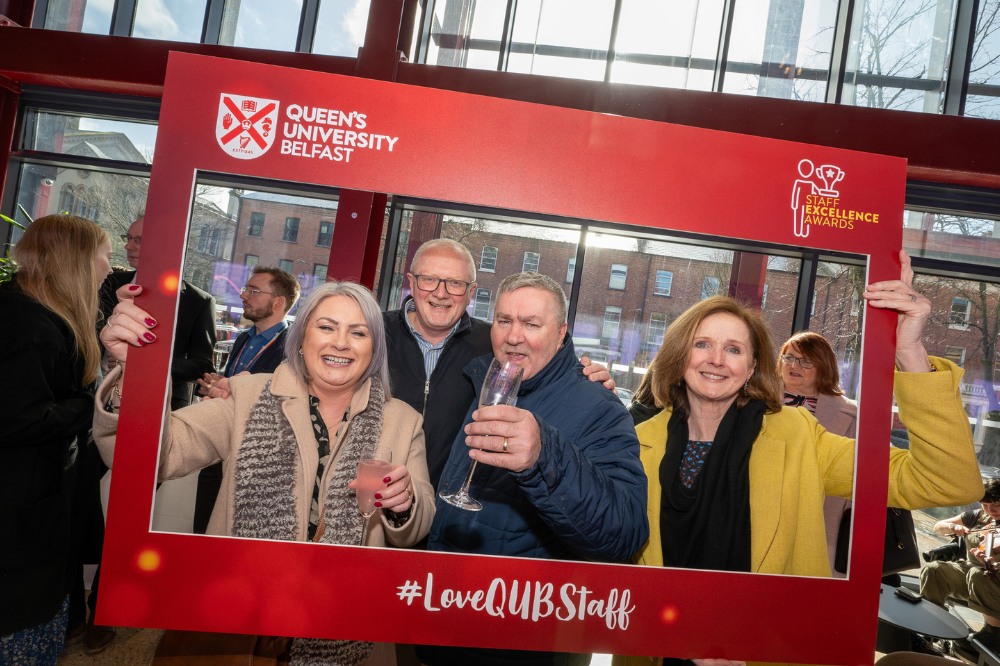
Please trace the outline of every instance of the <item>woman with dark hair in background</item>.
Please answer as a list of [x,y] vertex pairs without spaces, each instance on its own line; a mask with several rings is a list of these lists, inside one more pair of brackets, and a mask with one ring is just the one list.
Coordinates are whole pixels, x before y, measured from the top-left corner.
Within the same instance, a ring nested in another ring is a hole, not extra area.
[[[827,431],[850,438],[856,438],[857,404],[846,398],[840,384],[839,371],[835,354],[830,344],[824,336],[811,331],[804,331],[795,334],[782,345],[779,354],[779,369],[784,387],[783,404],[789,406],[801,406],[806,408]],[[826,531],[828,553],[833,578],[844,578],[847,573],[837,571],[834,566],[841,523],[845,513],[852,504],[849,500],[838,497],[827,496],[824,503],[824,520]],[[842,538],[849,539],[849,531]]]
[[93,222],[69,215],[50,215],[31,223],[12,251],[17,273],[11,281],[0,286],[0,309],[5,319],[0,331],[0,371],[15,385],[4,394],[4,415],[0,420],[0,557],[0,664],[54,665],[63,646],[68,621],[69,593],[68,565],[71,561],[71,512],[77,450],[87,442],[93,411],[93,392],[99,373],[101,352],[95,332],[98,313],[98,288],[110,271],[111,243],[106,232]]

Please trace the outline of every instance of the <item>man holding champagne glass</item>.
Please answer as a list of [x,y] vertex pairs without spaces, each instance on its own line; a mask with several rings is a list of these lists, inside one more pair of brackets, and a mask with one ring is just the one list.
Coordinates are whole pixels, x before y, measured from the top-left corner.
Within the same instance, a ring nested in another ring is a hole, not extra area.
[[[509,361],[524,370],[516,405],[481,406],[473,399],[461,431],[456,437],[438,487],[440,493],[454,493],[462,486],[472,462],[477,462],[469,493],[483,505],[479,511],[464,510],[439,498],[429,538],[429,550],[478,554],[626,563],[648,538],[648,524],[645,516],[646,482],[639,460],[639,445],[630,416],[615,394],[583,376],[567,328],[567,298],[558,283],[539,273],[519,273],[506,278],[499,288],[491,334],[492,354],[473,360],[465,369],[478,393],[494,356],[500,362]],[[590,656],[513,650],[435,646],[419,646],[416,653],[427,666],[464,663],[506,663],[556,664],[589,663]]]

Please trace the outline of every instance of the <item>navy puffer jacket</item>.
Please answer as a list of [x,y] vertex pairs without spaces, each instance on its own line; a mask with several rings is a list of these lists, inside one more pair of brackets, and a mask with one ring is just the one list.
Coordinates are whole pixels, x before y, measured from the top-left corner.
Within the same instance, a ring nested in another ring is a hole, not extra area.
[[[522,384],[516,406],[534,414],[541,431],[541,454],[535,465],[519,473],[480,464],[474,474],[471,494],[483,503],[482,511],[471,512],[456,508],[439,499],[429,539],[429,550],[552,559],[567,559],[606,562],[628,562],[649,537],[646,513],[646,479],[639,460],[639,445],[630,415],[614,393],[587,379],[583,374],[568,334],[561,349],[539,373]],[[438,488],[447,493],[459,489],[470,464],[464,431],[459,430]],[[493,355],[487,355],[470,361],[465,371],[478,393]],[[470,421],[475,402],[466,415],[465,424]]]

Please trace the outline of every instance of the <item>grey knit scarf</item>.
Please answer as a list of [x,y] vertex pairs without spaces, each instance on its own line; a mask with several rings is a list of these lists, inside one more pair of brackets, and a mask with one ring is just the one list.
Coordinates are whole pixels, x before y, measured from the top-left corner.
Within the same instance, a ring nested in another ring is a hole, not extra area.
[[[298,457],[298,446],[292,429],[282,413],[278,398],[272,394],[269,380],[251,410],[236,461],[233,536],[295,541],[297,529],[296,502],[294,489]],[[348,488],[348,482],[355,477],[358,462],[364,453],[373,451],[381,435],[385,397],[379,377],[373,375],[367,408],[352,417],[326,492],[319,542],[332,544],[361,545],[365,524],[357,508],[355,492]],[[295,666],[345,666],[359,663],[372,654],[374,646],[372,642],[338,640],[294,639],[291,650],[291,663]]]

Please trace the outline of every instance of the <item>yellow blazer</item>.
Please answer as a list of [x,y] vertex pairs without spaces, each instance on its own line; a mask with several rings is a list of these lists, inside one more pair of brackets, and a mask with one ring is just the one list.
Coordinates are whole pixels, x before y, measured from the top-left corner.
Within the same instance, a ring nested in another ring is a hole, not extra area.
[[[750,459],[751,571],[763,573],[830,577],[823,514],[824,495],[852,497],[855,440],[828,433],[805,408],[783,408],[779,413],[765,415],[760,434],[753,446]],[[939,373],[896,373],[894,386],[901,418],[910,432],[910,450],[890,448],[888,505],[910,509],[962,505],[981,499],[983,488],[968,421],[957,389],[964,371],[946,359],[931,358]],[[659,466],[666,448],[667,426],[672,411],[668,409],[636,427],[641,446],[640,455],[648,480],[648,512],[650,537],[638,556],[637,563],[662,567]],[[615,664],[651,664],[651,658],[616,659]]]

